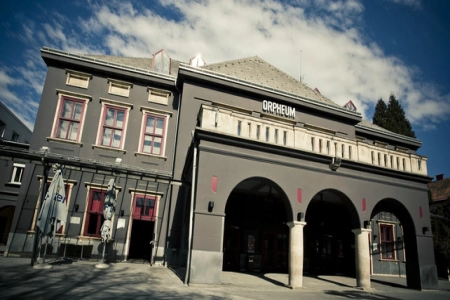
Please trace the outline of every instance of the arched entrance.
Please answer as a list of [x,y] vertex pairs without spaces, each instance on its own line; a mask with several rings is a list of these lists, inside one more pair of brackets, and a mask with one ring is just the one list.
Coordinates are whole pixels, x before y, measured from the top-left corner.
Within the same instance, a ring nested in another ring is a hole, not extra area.
[[350,199],[342,193],[336,190],[329,189],[321,191],[315,195],[307,207],[305,219],[306,223],[304,231],[304,273],[312,275],[342,275],[355,276],[355,236],[351,229],[360,228],[358,215],[354,206]]
[[225,210],[225,220],[223,250],[223,270],[228,271],[288,272],[289,234],[289,227],[285,224],[292,220],[292,213],[288,198],[279,186],[270,180],[258,177],[253,177],[240,182],[233,190],[228,198]]
[[11,227],[12,221],[14,215],[15,207],[13,206],[5,206],[0,209],[0,244],[5,245],[6,245]]
[[372,263],[376,272],[393,273],[390,269],[380,271],[374,260],[376,256],[377,261],[382,261],[385,268],[395,268],[400,276],[406,273],[407,281],[408,288],[420,288],[420,275],[417,274],[418,258],[416,233],[414,223],[412,218],[405,206],[395,199],[383,199],[376,204],[371,214],[372,233],[371,238],[371,248]]

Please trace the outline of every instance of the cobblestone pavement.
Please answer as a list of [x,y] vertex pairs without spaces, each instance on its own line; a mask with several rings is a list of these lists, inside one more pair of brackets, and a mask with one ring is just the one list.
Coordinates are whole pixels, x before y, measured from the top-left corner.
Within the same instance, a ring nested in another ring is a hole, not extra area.
[[118,263],[110,264],[109,268],[101,269],[94,267],[99,263],[90,261],[66,262],[53,263],[53,269],[35,269],[30,266],[30,259],[20,258],[0,257],[0,299],[103,299],[107,298],[126,299],[259,299],[363,299],[371,300],[414,299],[434,298],[432,300],[450,299],[450,282],[441,280],[438,290],[418,291],[406,288],[406,279],[395,277],[372,277],[372,291],[363,291],[355,288],[355,279],[341,276],[334,276],[304,277],[304,288],[293,290],[286,287],[288,280],[287,274],[222,272],[222,285],[193,285],[187,286],[183,284],[184,270],[180,268],[174,269],[149,265],[145,263]]

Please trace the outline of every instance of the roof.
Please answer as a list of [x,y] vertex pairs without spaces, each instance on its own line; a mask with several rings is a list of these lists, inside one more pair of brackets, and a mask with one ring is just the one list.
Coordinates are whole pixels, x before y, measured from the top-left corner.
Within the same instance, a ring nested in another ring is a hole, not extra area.
[[430,191],[431,199],[434,202],[439,201],[450,200],[450,178],[444,178],[446,179],[439,180],[428,184],[428,187]]
[[301,96],[341,108],[342,107],[320,94],[318,90],[316,91],[310,88],[298,80],[256,56],[212,64],[205,65],[200,68],[231,76],[261,85],[284,91],[293,94]]

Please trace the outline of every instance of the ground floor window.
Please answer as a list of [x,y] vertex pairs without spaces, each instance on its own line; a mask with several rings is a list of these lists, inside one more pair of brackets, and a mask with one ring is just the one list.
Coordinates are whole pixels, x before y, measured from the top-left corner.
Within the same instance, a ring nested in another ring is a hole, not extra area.
[[381,259],[395,260],[395,250],[394,229],[394,224],[380,224],[380,234],[381,254]]
[[85,224],[84,229],[84,235],[89,236],[97,237],[101,237],[101,231],[100,233],[101,226],[104,220],[103,213],[104,199],[106,195],[106,190],[95,189],[91,189],[89,192],[88,206],[86,212]]

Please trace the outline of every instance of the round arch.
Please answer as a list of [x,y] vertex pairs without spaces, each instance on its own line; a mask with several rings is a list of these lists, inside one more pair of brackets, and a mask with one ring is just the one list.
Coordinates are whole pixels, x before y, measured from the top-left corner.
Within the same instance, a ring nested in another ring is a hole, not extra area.
[[[379,201],[374,207],[371,213],[372,227],[372,243],[379,243],[378,249],[371,249],[371,255],[376,256],[386,255],[386,252],[395,253],[391,258],[406,262],[404,269],[406,275],[408,288],[416,288],[419,284],[414,278],[420,278],[418,271],[413,266],[418,266],[418,254],[416,233],[416,229],[413,218],[407,208],[398,200],[391,198],[386,198]],[[387,243],[392,243],[391,248],[385,248],[390,245]],[[373,259],[375,264],[378,260]],[[386,218],[390,220],[385,221]],[[398,227],[396,231],[396,226]]]
[[327,275],[342,274],[353,276],[356,274],[355,267],[355,237],[352,231],[354,229],[361,228],[361,222],[357,211],[353,203],[347,195],[337,189],[322,189],[316,193],[308,204],[305,217],[306,225],[304,231],[304,271],[309,274],[320,275],[329,274]]
[[289,236],[289,230],[287,223],[293,221],[293,215],[290,201],[283,189],[275,182],[267,178],[255,176],[244,179],[235,186],[229,195],[225,207],[225,212],[223,270],[236,271],[246,270],[251,271],[282,272],[287,272],[288,268]]

